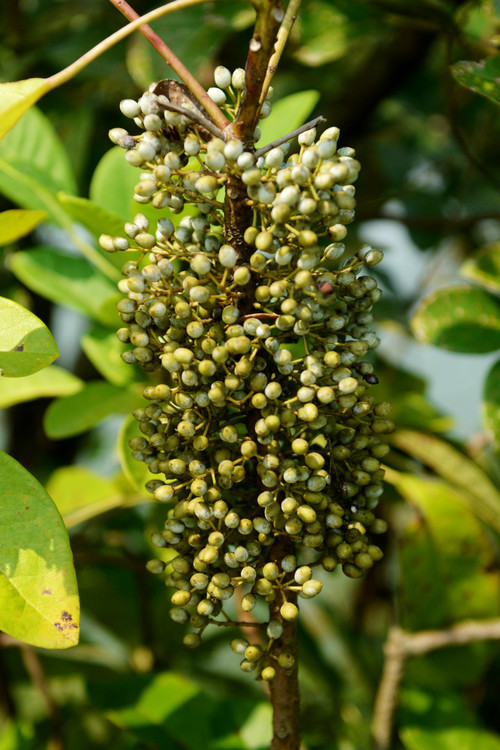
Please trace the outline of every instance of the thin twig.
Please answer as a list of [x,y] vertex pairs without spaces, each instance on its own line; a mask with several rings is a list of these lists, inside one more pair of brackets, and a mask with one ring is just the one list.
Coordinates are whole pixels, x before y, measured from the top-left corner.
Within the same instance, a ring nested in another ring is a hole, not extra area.
[[173,1],[154,10],[138,18],[120,29],[95,46],[70,65],[61,71],[46,79],[46,83],[51,90],[67,82],[105,52],[112,48],[115,44],[128,36],[134,31],[146,24],[172,12],[199,4],[206,0],[173,0]]
[[291,30],[297,16],[302,0],[290,0],[277,35],[274,53],[271,57],[268,64],[264,81],[260,97],[260,104],[262,105],[266,97],[272,80],[276,71]]
[[500,618],[490,620],[474,621],[459,623],[447,629],[423,631],[412,633],[407,632],[396,626],[390,628],[384,648],[385,659],[384,667],[375,702],[372,724],[372,732],[376,750],[389,750],[398,694],[406,661],[410,657],[423,655],[440,648],[462,645],[485,640],[500,640]]
[[[193,75],[166,44],[148,25],[142,25],[139,30],[165,60],[168,65],[174,70],[204,108],[210,115],[215,124],[222,130],[230,123],[220,109],[208,95],[205,90]],[[130,22],[140,17],[135,10],[124,0],[109,0]],[[206,124],[205,128],[210,129]]]
[[182,115],[201,125],[218,138],[224,139],[225,135],[223,131],[213,123],[202,115],[197,109],[189,110],[170,102],[169,104],[165,104],[165,109],[173,111]]
[[315,127],[319,124],[327,120],[323,116],[319,116],[306,123],[285,135],[273,141],[264,147],[257,150],[254,155],[257,158],[263,155],[272,149],[291,140],[306,131]]

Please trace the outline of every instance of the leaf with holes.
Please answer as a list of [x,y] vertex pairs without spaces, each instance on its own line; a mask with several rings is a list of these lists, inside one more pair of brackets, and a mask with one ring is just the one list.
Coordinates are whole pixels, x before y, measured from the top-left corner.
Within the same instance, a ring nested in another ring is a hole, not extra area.
[[7,377],[23,377],[36,372],[50,365],[59,355],[57,346],[51,333],[41,320],[23,307],[12,301],[4,298],[0,298],[0,375]]
[[79,603],[76,580],[67,532],[59,512],[49,496],[37,480],[18,463],[4,452],[0,452],[0,597],[2,604],[0,611],[0,629],[21,641],[40,647],[52,649],[67,648],[77,644],[79,633]]

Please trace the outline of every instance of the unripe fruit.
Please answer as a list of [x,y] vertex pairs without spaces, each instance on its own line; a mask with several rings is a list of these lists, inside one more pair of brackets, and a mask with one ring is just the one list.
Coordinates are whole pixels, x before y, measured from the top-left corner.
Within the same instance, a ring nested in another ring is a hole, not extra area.
[[[315,565],[332,572],[340,564],[347,577],[361,577],[383,554],[371,537],[384,532],[388,524],[374,515],[382,489],[383,470],[379,464],[389,450],[382,437],[393,428],[388,403],[376,404],[370,388],[378,382],[372,364],[362,360],[379,342],[373,327],[372,305],[382,295],[375,278],[359,273],[382,259],[382,253],[366,245],[349,258],[343,240],[355,211],[354,181],[360,169],[352,149],[337,148],[338,128],[329,128],[319,135],[314,128],[299,134],[299,150],[289,158],[287,142],[260,155],[234,137],[225,143],[189,118],[167,110],[163,92],[172,85],[163,81],[138,100],[124,100],[119,108],[142,131],[136,136],[121,128],[111,130],[110,138],[124,149],[127,162],[140,168],[134,197],[137,203],[150,203],[157,220],[139,213],[124,227],[124,236],[102,235],[99,244],[109,252],[128,252],[119,289],[125,297],[118,304],[120,342],[130,344],[122,359],[155,373],[155,384],[144,388],[145,407],[134,411],[141,434],[129,440],[133,457],[145,463],[153,477],[145,485],[156,501],[167,503],[165,525],[150,536],[154,547],[170,547],[166,577],[172,602],[171,619],[196,629],[184,639],[193,648],[212,618],[232,616],[225,609],[236,589],[241,593],[241,610],[261,613],[259,599],[272,606],[281,601],[279,617],[264,625],[270,650],[235,638],[231,647],[242,657],[241,668],[265,680],[273,680],[277,663],[270,642],[281,639],[285,625],[298,617],[298,606],[280,596],[314,597],[322,584],[311,576]],[[217,66],[209,94],[230,120],[241,103],[246,71]],[[280,653],[278,664],[281,669],[293,668],[293,655]],[[157,560],[146,565],[153,573],[163,573],[166,563]],[[259,114],[267,117],[272,106],[266,99]],[[176,226],[164,213],[179,214]]]

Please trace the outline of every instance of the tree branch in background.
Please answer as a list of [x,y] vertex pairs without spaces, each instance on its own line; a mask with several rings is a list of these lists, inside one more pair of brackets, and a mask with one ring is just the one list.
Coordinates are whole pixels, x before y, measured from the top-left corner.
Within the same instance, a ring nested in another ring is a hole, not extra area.
[[462,645],[485,640],[500,640],[500,618],[490,620],[465,622],[457,624],[448,629],[424,631],[409,633],[396,626],[390,628],[384,648],[385,659],[383,671],[376,697],[372,725],[372,732],[375,750],[389,750],[399,689],[403,677],[405,665],[408,658],[423,655],[440,648]]
[[[230,123],[215,103],[208,95],[206,91],[192,74],[159,36],[147,25],[142,25],[139,30],[165,60],[168,65],[175,71],[201,104],[210,115],[214,123],[222,130]],[[140,17],[133,8],[124,0],[109,0],[130,22]]]

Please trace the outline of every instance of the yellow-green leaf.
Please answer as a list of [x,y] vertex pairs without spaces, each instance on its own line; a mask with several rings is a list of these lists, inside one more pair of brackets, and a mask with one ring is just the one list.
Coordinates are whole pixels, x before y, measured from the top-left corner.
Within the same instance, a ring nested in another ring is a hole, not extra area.
[[473,461],[448,443],[432,435],[409,430],[398,430],[391,438],[391,442],[399,448],[433,469],[440,476],[462,491],[464,500],[477,517],[484,521],[500,533],[500,493],[483,470]]
[[41,78],[33,78],[15,82],[0,83],[0,139],[9,131],[30,107],[50,89],[46,80]]
[[0,298],[0,375],[7,377],[21,377],[29,375],[46,367],[54,361],[59,355],[57,346],[51,333],[42,321],[29,311],[11,300]]
[[147,501],[152,498],[139,495],[130,491],[130,487],[126,487],[121,474],[115,477],[102,477],[81,466],[68,466],[57,469],[51,476],[47,484],[47,490],[61,513],[65,523],[68,528],[115,508]]
[[23,237],[33,231],[47,216],[46,212],[38,210],[32,210],[12,209],[0,212],[0,246],[12,243]]
[[46,368],[26,377],[10,378],[0,378],[0,410],[16,404],[39,398],[44,398],[68,396],[83,388],[84,382],[70,372],[56,365],[51,365],[50,368]]
[[66,648],[77,644],[79,633],[79,603],[76,580],[69,540],[62,518],[48,494],[35,478],[10,456],[0,451],[0,602],[0,629],[17,639],[36,646],[53,649]]

